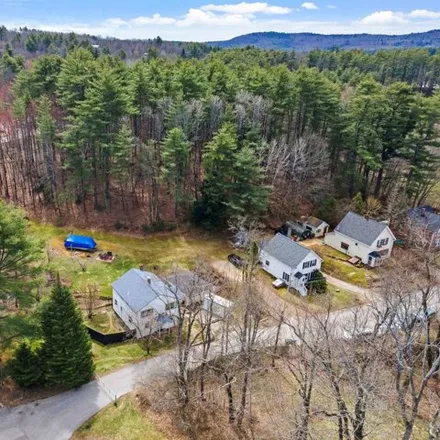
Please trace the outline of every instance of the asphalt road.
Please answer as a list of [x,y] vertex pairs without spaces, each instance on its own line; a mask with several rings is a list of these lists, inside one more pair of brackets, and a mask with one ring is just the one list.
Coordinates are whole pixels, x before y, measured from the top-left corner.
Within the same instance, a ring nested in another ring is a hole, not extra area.
[[174,355],[168,353],[147,360],[140,363],[128,366],[91,382],[77,390],[68,391],[49,398],[12,408],[0,410],[0,440],[67,440],[79,426],[103,408],[114,401],[115,397],[120,397],[132,391],[141,382],[159,379],[171,371],[173,367]]
[[[147,384],[169,375],[175,367],[175,351],[171,352],[131,365],[109,374],[82,387],[78,390],[67,391],[49,398],[12,408],[0,409],[0,440],[67,440],[80,425],[117,398],[132,391],[141,383]],[[374,311],[369,304],[355,308],[332,312],[330,316],[336,336],[345,338],[347,333],[354,327],[354,321],[361,322],[365,329],[373,328],[375,323]],[[258,334],[258,341],[260,345],[272,346],[275,339],[277,327],[262,328]],[[295,335],[289,325],[284,324],[281,329],[280,338],[281,343]],[[238,338],[230,337],[228,352],[232,353],[238,349]],[[439,294],[438,288],[430,304],[440,311]],[[221,347],[216,343],[211,348],[210,356],[214,357],[218,354]],[[198,362],[198,348],[192,352],[192,361],[195,366]],[[290,314],[287,321],[294,325],[298,324],[294,314]]]

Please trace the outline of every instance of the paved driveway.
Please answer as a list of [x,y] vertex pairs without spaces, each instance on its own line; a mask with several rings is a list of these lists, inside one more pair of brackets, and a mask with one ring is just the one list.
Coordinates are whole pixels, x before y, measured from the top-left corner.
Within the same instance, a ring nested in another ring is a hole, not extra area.
[[170,372],[173,365],[174,355],[169,353],[127,367],[105,376],[101,379],[93,381],[77,390],[68,391],[46,399],[12,408],[0,410],[0,440],[67,440],[80,425],[114,400],[115,397],[119,397],[133,390],[140,381],[146,381],[158,379]]
[[[168,377],[175,367],[175,351],[167,353],[121,369],[92,382],[75,391],[68,391],[46,399],[12,408],[0,410],[0,440],[67,440],[80,425],[114,400],[115,397],[120,397],[132,391],[141,383],[151,383],[164,377]],[[354,326],[354,320],[364,323],[366,329],[373,327],[375,322],[374,310],[367,304],[359,307],[332,312],[329,317],[336,332],[343,337],[346,331]],[[260,330],[258,334],[258,341],[260,345],[270,346],[274,343],[277,327],[269,327]],[[292,329],[285,324],[281,327],[280,341],[294,337]],[[239,348],[239,342],[237,337],[233,337],[229,340],[228,353],[236,352]],[[437,288],[430,304],[438,310],[440,305],[439,290]],[[220,344],[213,344],[210,353],[210,358],[218,355],[221,349]],[[193,366],[199,364],[198,347],[192,353]],[[286,309],[286,321],[295,324],[295,314],[290,314]],[[231,276],[237,275],[235,271],[230,270]],[[281,299],[282,304],[275,303],[280,307],[285,302]],[[271,296],[278,298],[272,291]],[[417,291],[411,295],[419,295]]]

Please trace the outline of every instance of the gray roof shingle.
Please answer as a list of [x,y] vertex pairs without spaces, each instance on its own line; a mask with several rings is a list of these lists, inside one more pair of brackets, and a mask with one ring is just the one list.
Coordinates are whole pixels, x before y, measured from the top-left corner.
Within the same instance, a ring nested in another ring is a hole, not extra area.
[[161,298],[164,303],[173,302],[177,297],[182,298],[183,296],[182,292],[171,284],[163,281],[159,277],[152,273],[136,269],[131,269],[112,284],[113,288],[134,312],[140,311],[150,303],[157,298]]
[[369,246],[373,244],[377,238],[388,226],[384,223],[369,219],[350,211],[346,215],[336,227],[334,230],[353,239]]
[[436,232],[440,230],[440,215],[434,212],[434,210],[429,206],[425,206],[423,207],[419,207],[412,209],[408,210],[408,215],[411,220],[421,226],[425,227],[431,231]]
[[316,257],[317,259],[321,259],[311,250],[303,246],[291,239],[279,233],[270,240],[262,243],[262,250],[271,256],[292,268],[296,268],[307,255],[312,252]]

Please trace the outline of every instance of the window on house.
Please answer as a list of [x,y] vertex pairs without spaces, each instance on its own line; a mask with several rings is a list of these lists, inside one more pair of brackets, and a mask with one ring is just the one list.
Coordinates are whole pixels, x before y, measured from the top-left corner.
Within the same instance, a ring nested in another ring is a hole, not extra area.
[[176,308],[176,302],[172,302],[167,304],[166,303],[165,308],[166,310],[170,310]]
[[312,262],[308,261],[310,262],[304,262],[303,265],[303,269],[309,268],[310,267],[310,263]]
[[310,231],[312,231],[312,228],[310,226],[306,226],[306,229]]
[[131,317],[128,318],[128,319],[131,324],[133,322]]
[[341,248],[345,250],[348,250],[349,248],[349,244],[342,242],[341,243]]
[[270,263],[267,259],[265,262],[266,267],[267,266],[271,265],[270,264]]
[[117,305],[118,305],[118,303],[117,299],[114,299],[114,304]]
[[322,230],[318,229],[317,228],[316,233],[320,233],[321,231]]
[[316,260],[312,260],[310,263],[310,267],[313,267],[317,265],[317,260],[315,259]]
[[284,280],[288,282],[290,281],[290,275],[284,272],[283,273],[282,277],[283,279]]
[[144,318],[153,314],[153,309],[148,309],[141,312],[141,317]]
[[387,239],[378,240],[377,243],[377,247],[381,247],[387,245],[389,240],[389,238],[385,238]]

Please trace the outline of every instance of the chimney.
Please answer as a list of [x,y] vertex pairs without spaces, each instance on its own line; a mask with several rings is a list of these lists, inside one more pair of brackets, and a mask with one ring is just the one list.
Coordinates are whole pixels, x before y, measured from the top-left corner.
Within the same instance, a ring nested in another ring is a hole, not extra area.
[[139,265],[139,270],[142,271],[144,271],[144,265],[142,264]]
[[147,283],[150,284],[151,284],[151,280],[152,282],[151,277],[147,277]]

